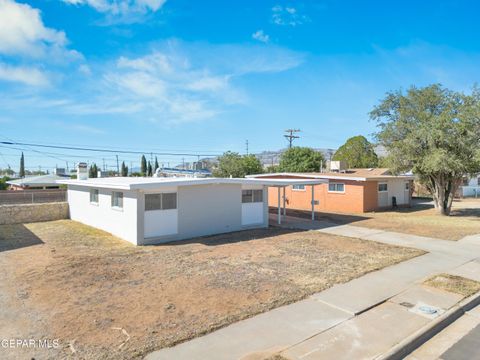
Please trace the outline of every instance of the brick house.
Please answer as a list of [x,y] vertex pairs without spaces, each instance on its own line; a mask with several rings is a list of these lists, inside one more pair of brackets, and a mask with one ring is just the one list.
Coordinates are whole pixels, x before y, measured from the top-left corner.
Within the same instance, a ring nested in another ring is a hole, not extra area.
[[[387,169],[379,168],[371,169],[352,169],[339,172],[317,173],[277,173],[253,175],[250,177],[274,179],[325,179],[327,183],[315,185],[313,189],[307,185],[286,186],[282,189],[281,200],[285,199],[285,205],[286,209],[312,210],[312,190],[314,199],[314,211],[327,212],[354,213],[367,212],[391,208],[395,199],[397,206],[411,206],[413,176],[406,175],[394,176]],[[278,195],[276,191],[269,191],[269,206],[278,206]]]

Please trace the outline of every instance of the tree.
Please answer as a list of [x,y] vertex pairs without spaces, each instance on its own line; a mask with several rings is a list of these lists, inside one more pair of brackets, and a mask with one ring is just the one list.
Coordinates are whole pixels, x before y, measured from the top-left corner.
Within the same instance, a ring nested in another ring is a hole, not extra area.
[[153,176],[153,172],[152,165],[150,161],[148,161],[147,174],[149,177]]
[[323,155],[313,149],[306,147],[293,147],[288,149],[281,155],[278,170],[285,172],[311,172],[320,171],[321,164],[325,161]]
[[143,175],[141,176],[146,176],[147,172],[147,163],[146,159],[144,155],[142,155],[141,160],[141,168],[140,173]]
[[155,157],[155,158],[154,173],[159,167],[159,165],[157,157]]
[[213,175],[216,177],[245,177],[245,175],[260,173],[262,172],[262,166],[260,161],[253,155],[248,155],[242,156],[235,152],[228,151],[218,158],[218,164],[217,168],[213,170]]
[[359,135],[360,136],[355,136],[348,139],[345,144],[340,147],[335,153],[332,159],[335,160],[346,161],[348,168],[372,168],[378,166],[378,158],[374,150],[374,146],[363,136]]
[[94,163],[90,166],[89,171],[89,178],[97,178],[98,176],[98,168],[96,164]]
[[255,155],[251,154],[249,155],[244,155],[242,158],[242,163],[243,169],[245,174],[243,175],[259,174],[263,172],[263,168],[262,164],[258,158]]
[[128,167],[126,166],[124,161],[122,161],[121,170],[121,176],[123,177],[127,177],[128,175]]
[[396,173],[412,170],[432,195],[438,214],[449,215],[454,195],[461,183],[464,175],[472,175],[480,171],[480,151],[478,146],[480,139],[480,91],[475,87],[470,95],[451,91],[437,84],[421,88],[412,87],[405,93],[401,91],[391,92],[370,113],[371,118],[377,122],[379,129],[376,138],[388,151],[388,162],[391,166],[391,170]]
[[19,174],[20,178],[24,178],[25,176],[25,172],[24,155],[22,151],[20,161],[20,165]]

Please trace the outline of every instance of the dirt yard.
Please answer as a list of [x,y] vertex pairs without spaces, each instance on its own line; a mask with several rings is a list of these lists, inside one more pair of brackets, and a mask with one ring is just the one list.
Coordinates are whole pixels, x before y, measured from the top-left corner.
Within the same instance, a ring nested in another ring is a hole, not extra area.
[[47,350],[7,350],[0,347],[0,358],[23,358],[34,355],[38,358],[121,359],[140,358],[148,352],[192,338],[239,320],[300,299],[338,283],[344,282],[363,274],[421,254],[418,250],[390,246],[372,242],[321,234],[317,232],[295,232],[272,228],[197,239],[160,246],[135,247],[108,234],[68,220],[20,225],[0,226],[0,338],[60,339],[60,348]]
[[[428,202],[417,202],[412,208],[400,208],[393,210],[360,214],[347,214],[321,213],[317,214],[317,219],[322,219],[342,224],[349,224],[357,226],[379,229],[448,240],[458,240],[468,235],[480,234],[480,199],[455,200],[452,210],[451,216],[441,216],[436,213],[432,205]],[[292,210],[287,210],[287,215],[297,216],[301,216],[310,218],[310,212],[300,212]]]

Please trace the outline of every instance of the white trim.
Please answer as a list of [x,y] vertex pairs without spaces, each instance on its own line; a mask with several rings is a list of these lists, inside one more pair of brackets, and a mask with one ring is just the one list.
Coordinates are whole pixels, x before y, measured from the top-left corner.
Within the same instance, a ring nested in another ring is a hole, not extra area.
[[[330,193],[339,193],[341,194],[346,192],[346,184],[341,182],[330,182],[328,185],[327,192]],[[331,191],[330,189],[330,185],[340,185],[338,184],[343,185],[343,191],[336,191],[338,190]]]
[[[378,182],[377,187],[377,192],[381,193],[385,193],[386,191],[388,194],[388,182]],[[380,185],[386,185],[387,187],[387,189],[385,190],[379,190]]]
[[416,177],[409,175],[401,175],[397,176],[391,175],[382,175],[369,177],[353,176],[342,176],[342,174],[336,175],[327,174],[323,175],[319,174],[303,173],[288,173],[284,172],[282,173],[271,173],[252,175],[247,175],[246,178],[253,179],[269,179],[268,176],[286,176],[306,178],[313,179],[327,179],[349,181],[347,180],[356,181],[386,181],[390,179],[397,179],[414,180]]

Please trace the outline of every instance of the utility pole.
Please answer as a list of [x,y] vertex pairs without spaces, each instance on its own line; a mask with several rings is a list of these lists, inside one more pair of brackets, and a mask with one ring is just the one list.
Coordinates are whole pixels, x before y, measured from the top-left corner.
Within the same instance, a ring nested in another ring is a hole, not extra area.
[[249,142],[247,138],[246,143],[246,154],[248,157],[249,153]]
[[116,155],[117,170],[117,176],[121,175],[120,174],[119,168],[119,164],[118,155]]
[[132,174],[133,170],[133,163],[134,162],[130,161],[130,166],[129,170],[130,176]]
[[293,147],[292,146],[292,143],[294,139],[297,139],[301,137],[299,136],[294,134],[301,131],[300,129],[288,129],[284,131],[288,134],[284,135],[284,137],[288,139],[289,143],[289,148]]
[[106,171],[105,158],[102,158],[103,164],[103,171],[105,172]]

